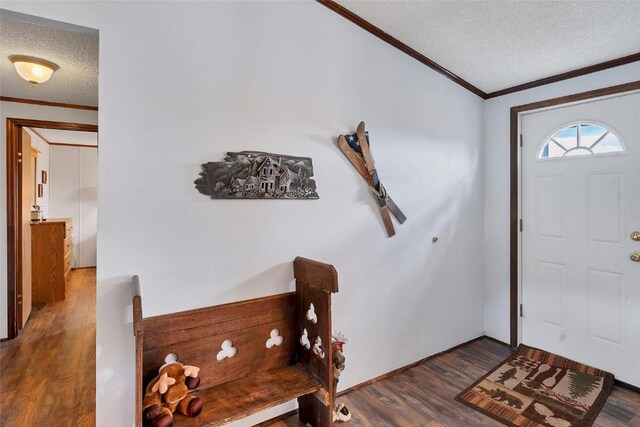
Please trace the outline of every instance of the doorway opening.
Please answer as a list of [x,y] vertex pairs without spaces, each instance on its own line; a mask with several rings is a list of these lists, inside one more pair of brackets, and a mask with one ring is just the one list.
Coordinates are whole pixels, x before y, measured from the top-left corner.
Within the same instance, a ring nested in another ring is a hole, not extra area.
[[[42,169],[39,175],[29,169],[32,164],[37,165],[37,160],[22,161],[28,156],[37,155],[37,151],[31,151],[31,134],[43,129],[48,130],[97,133],[98,129],[97,125],[43,121],[39,120],[7,118],[7,186],[8,284],[7,291],[8,313],[8,338],[12,339],[18,336],[18,332],[26,324],[30,311],[33,294],[28,283],[29,269],[35,271],[36,266],[30,256],[36,250],[31,245],[31,216],[33,211],[34,224],[41,224],[39,215],[44,215],[40,209],[30,209],[32,198],[44,193],[44,185],[48,184],[53,177],[49,171]],[[62,274],[63,280],[68,281],[68,270],[73,265],[64,265],[58,272],[54,272],[56,260],[44,260],[47,264],[43,269],[49,269],[49,273],[43,280],[53,285],[54,274]],[[69,236],[63,234],[64,245],[68,245],[72,233],[70,229]],[[52,293],[43,297],[60,299]],[[73,263],[73,256],[62,263]],[[43,177],[47,182],[43,183],[31,182],[36,180],[43,181]],[[36,301],[45,302],[41,297],[36,297]],[[73,220],[69,226],[73,229]],[[45,253],[51,249],[44,248]],[[65,234],[68,227],[65,223]],[[64,295],[64,291],[57,290]],[[64,248],[73,250],[73,244],[71,248]],[[97,145],[92,149],[97,150]],[[61,201],[61,205],[66,203]]]
[[[93,418],[95,413],[95,339],[96,285],[95,240],[97,213],[97,146],[59,145],[47,132],[68,132],[97,136],[98,127],[94,125],[7,118],[7,125],[8,285],[9,340],[0,344],[3,371],[9,372],[16,366],[24,367],[21,376],[2,375],[0,388],[15,393],[17,400],[2,402],[0,409],[9,425],[37,425],[41,417],[47,417],[46,390],[55,385],[61,370],[68,372],[66,380],[54,397],[53,405],[73,402],[73,408],[67,408],[68,420],[80,425]],[[38,411],[24,411],[20,399],[28,399]],[[28,389],[35,380],[49,385],[35,390]],[[86,210],[78,216],[74,211],[75,204]],[[86,254],[88,247],[93,247],[93,259]],[[93,233],[93,237],[86,237],[85,233]]]
[[[6,424],[23,426],[46,424],[53,408],[65,417],[60,422],[75,425],[93,424],[95,417],[96,254],[98,125],[98,30],[0,9],[0,51],[2,59],[0,131],[6,143],[6,181],[1,184],[5,188],[6,212],[2,216],[2,257],[6,254],[7,270],[1,265],[3,279],[0,286],[3,295],[0,322],[0,356],[3,374],[0,378],[0,389],[16,398],[1,401],[0,412]],[[18,68],[8,57],[25,59]],[[41,68],[52,64],[49,75]],[[37,65],[29,69],[24,63]]]
[[521,254],[520,245],[520,199],[521,195],[520,184],[520,146],[521,142],[520,125],[521,114],[531,111],[598,98],[640,89],[640,81],[634,82],[581,93],[512,107],[510,111],[510,261],[510,293],[510,346],[516,348],[520,342],[519,319],[521,315],[520,306],[520,258]]
[[631,362],[636,334],[629,314],[640,305],[640,294],[633,291],[639,283],[635,271],[638,267],[629,254],[639,249],[633,238],[633,231],[640,226],[633,215],[640,202],[634,189],[639,142],[631,112],[637,110],[640,82],[627,84],[511,108],[511,345],[528,344],[610,371],[629,385],[638,387],[640,379],[624,367]]

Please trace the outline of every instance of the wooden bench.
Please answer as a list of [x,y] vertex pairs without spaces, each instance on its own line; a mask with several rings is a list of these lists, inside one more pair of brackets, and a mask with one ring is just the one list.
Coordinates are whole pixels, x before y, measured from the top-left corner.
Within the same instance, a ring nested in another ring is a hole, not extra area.
[[[200,367],[200,388],[193,392],[203,400],[203,411],[198,417],[191,418],[175,413],[174,418],[176,427],[222,425],[297,398],[300,420],[315,427],[333,426],[332,414],[334,398],[331,347],[331,294],[338,291],[337,273],[333,266],[297,256],[293,264],[297,291],[278,295],[146,318],[142,317],[141,298],[136,277],[133,284],[138,290],[133,299],[133,323],[136,346],[137,427],[142,426],[142,400],[146,383],[155,376],[169,354],[173,353],[184,363]],[[237,351],[234,356],[218,360],[218,355],[227,339]],[[268,343],[275,329],[284,340],[277,346],[277,338]],[[307,347],[301,343],[306,330]],[[315,318],[310,312],[312,304]]]

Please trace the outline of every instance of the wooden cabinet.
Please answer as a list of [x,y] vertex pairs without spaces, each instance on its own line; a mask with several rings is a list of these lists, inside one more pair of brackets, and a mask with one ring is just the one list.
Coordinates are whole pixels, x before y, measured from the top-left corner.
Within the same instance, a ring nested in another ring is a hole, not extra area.
[[31,224],[32,250],[32,289],[33,303],[36,304],[65,299],[66,292],[70,276],[72,261],[72,221],[69,217],[64,219],[52,219]]

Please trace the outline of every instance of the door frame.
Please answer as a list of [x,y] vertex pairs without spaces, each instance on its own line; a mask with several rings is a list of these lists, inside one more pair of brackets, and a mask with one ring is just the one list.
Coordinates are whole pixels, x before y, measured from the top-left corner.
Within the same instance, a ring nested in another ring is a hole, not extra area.
[[19,207],[19,194],[20,189],[18,176],[19,172],[19,153],[22,142],[22,128],[31,127],[61,130],[98,132],[98,125],[15,118],[6,118],[6,141],[7,189],[6,193],[7,207],[7,285],[8,339],[12,339],[18,336],[17,313],[17,293],[18,285],[21,281],[22,253],[22,231],[20,226]]
[[521,314],[519,309],[521,301],[521,229],[520,225],[521,215],[520,203],[521,197],[521,158],[520,154],[521,144],[520,121],[521,115],[526,112],[599,98],[640,89],[640,80],[633,82],[575,94],[535,102],[512,107],[510,111],[510,262],[510,346],[516,348],[519,343],[520,320]]

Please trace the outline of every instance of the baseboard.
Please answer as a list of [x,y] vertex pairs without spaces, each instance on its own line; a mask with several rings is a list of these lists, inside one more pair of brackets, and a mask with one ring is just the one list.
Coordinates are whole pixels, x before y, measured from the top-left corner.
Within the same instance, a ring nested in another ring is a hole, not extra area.
[[511,347],[510,344],[507,343],[496,338],[485,335],[484,335],[483,339],[484,338],[502,345],[509,347]]
[[453,351],[461,347],[486,338],[484,335],[482,335],[442,351],[421,359],[417,361],[393,370],[371,379],[363,382],[337,393],[337,398],[351,392],[386,379],[395,375],[399,374],[420,364],[434,358]]
[[[508,344],[494,338],[482,335],[442,351],[426,357],[419,360],[363,382],[341,391],[337,393],[337,397],[343,396],[349,393],[367,386],[381,381],[403,372],[431,359],[456,350],[464,346],[483,339],[488,339],[505,346],[510,347]],[[296,409],[253,426],[256,427],[263,427],[275,422],[280,421],[296,414],[299,411]]]
[[614,384],[619,387],[624,388],[637,393],[640,393],[640,387],[635,386],[619,380],[618,379],[614,379]]
[[298,413],[298,409],[295,409],[290,411],[270,419],[254,425],[251,427],[265,427],[273,423],[284,420],[285,419]]

